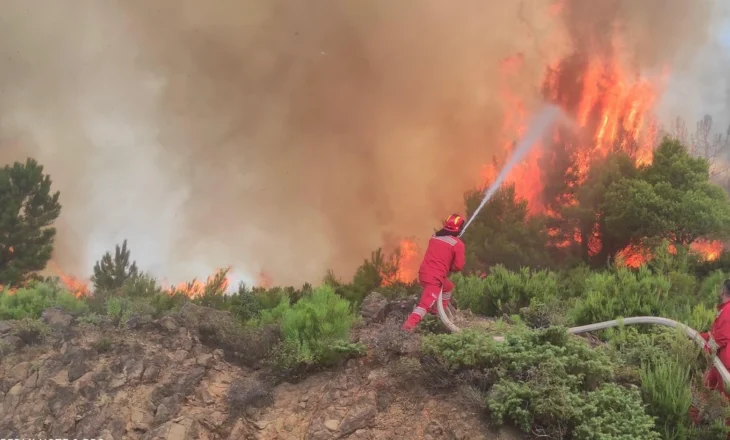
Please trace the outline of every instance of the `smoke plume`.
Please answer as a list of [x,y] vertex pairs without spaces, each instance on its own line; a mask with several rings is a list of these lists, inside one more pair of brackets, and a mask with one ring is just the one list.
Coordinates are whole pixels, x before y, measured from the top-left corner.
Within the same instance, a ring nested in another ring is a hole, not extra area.
[[[399,2],[384,0],[329,1],[177,0],[140,1],[86,0],[38,3],[10,0],[2,4],[0,51],[4,64],[0,74],[0,159],[6,162],[32,156],[45,165],[60,193],[63,206],[54,260],[64,271],[87,276],[95,260],[126,238],[139,265],[172,282],[208,275],[214,268],[231,265],[237,278],[251,282],[263,270],[277,283],[317,282],[329,267],[345,277],[377,246],[393,246],[401,237],[415,237],[419,246],[445,215],[462,210],[462,193],[480,183],[480,169],[503,147],[495,140],[501,129],[505,86],[522,97],[529,112],[539,101],[539,87],[547,65],[577,49],[599,53],[613,48],[639,70],[669,69],[681,73],[693,54],[708,41],[716,20],[711,1],[630,0],[485,2],[480,0]],[[505,58],[519,55],[522,68],[505,77],[500,67]]]

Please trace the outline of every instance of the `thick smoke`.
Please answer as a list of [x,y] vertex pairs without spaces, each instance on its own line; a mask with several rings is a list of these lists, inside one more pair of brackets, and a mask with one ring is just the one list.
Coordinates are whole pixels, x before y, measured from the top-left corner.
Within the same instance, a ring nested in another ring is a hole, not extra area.
[[498,153],[505,83],[500,66],[503,59],[520,53],[523,65],[507,79],[513,93],[519,93],[529,109],[538,102],[540,82],[546,65],[573,50],[578,41],[603,50],[608,28],[622,26],[624,52],[641,68],[678,67],[706,40],[712,24],[708,1],[568,1],[556,6],[553,1],[485,2],[480,0],[399,2],[366,0],[346,1],[159,0],[154,2],[97,0],[36,4],[15,0],[4,2],[0,42],[2,99],[0,159],[6,162],[32,155],[45,164],[61,194],[63,207],[55,260],[66,271],[85,276],[102,253],[126,237],[140,266],[175,282],[210,273],[214,268],[232,264],[237,277],[250,281],[263,270],[278,284],[318,280],[329,267],[345,277],[377,246],[393,246],[400,237],[416,237],[419,245],[445,215],[462,209],[462,193],[479,182],[480,167]]

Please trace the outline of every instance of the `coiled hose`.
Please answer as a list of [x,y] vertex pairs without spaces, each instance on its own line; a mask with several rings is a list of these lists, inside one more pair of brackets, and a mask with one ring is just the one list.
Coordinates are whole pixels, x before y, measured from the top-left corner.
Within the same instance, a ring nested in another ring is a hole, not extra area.
[[[569,328],[568,332],[572,334],[578,334],[591,332],[616,327],[621,325],[652,324],[681,329],[686,335],[697,343],[700,347],[704,347],[705,342],[697,331],[685,325],[673,320],[665,318],[648,316],[640,316],[638,317],[631,317],[618,320],[613,320],[581,326]],[[441,290],[437,303],[438,315],[441,321],[451,333],[457,333],[462,330],[452,322],[447,315],[443,307]],[[713,364],[719,372],[725,384],[726,388],[730,382],[730,373],[717,356],[713,355]],[[493,337],[498,341],[503,341],[504,337]]]

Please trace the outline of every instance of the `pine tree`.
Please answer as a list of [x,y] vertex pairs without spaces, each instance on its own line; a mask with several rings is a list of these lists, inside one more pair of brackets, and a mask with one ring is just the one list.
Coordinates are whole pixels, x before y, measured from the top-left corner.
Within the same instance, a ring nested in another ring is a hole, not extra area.
[[33,272],[43,270],[51,258],[56,231],[52,224],[60,214],[59,192],[51,193],[51,177],[43,173],[43,166],[33,159],[28,158],[25,163],[15,162],[12,166],[6,165],[0,172],[0,285],[17,286],[27,281]]
[[139,277],[138,269],[134,261],[130,262],[130,252],[127,246],[127,240],[125,239],[121,247],[117,244],[114,257],[108,252],[103,255],[101,260],[97,261],[94,267],[94,273],[91,279],[95,292],[108,291],[119,289],[129,280],[133,280]]

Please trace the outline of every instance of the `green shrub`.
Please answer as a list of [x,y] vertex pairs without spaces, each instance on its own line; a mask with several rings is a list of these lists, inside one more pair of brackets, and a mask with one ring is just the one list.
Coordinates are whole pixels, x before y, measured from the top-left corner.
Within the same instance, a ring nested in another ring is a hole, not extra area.
[[505,314],[515,314],[521,309],[528,306],[533,302],[545,304],[551,302],[558,297],[558,279],[555,273],[544,270],[534,272],[525,267],[518,272],[511,272],[503,266],[499,265],[492,268],[490,274],[485,278],[455,276],[454,280],[456,287],[455,298],[461,309],[469,309],[475,313],[487,316],[499,316]]
[[145,273],[141,273],[124,281],[119,293],[119,296],[134,298],[148,298],[163,293],[163,289],[158,284],[156,279],[150,275]]
[[580,419],[573,431],[573,437],[577,440],[601,440],[605,439],[628,440],[640,439],[645,440],[658,440],[662,438],[654,429],[655,423],[651,416],[647,414],[638,392],[611,383],[602,385],[599,389],[587,394],[580,409]]
[[91,343],[92,348],[99,354],[105,353],[111,351],[113,347],[113,342],[110,338],[106,337],[101,337]]
[[730,278],[727,273],[720,270],[716,270],[703,280],[700,284],[698,296],[699,300],[708,305],[717,304],[718,302],[722,284],[725,279]]
[[69,292],[51,284],[45,283],[34,283],[30,287],[19,289],[11,294],[4,292],[0,294],[0,319],[9,319],[36,318],[40,317],[43,311],[50,307],[59,307],[70,313],[77,314],[85,313],[89,307],[82,301]]
[[692,403],[692,395],[690,387],[691,375],[691,368],[687,365],[669,357],[666,357],[657,362],[644,364],[641,374],[641,388],[644,399],[649,406],[649,413],[657,418],[660,422],[659,430],[662,434],[662,438],[668,440],[675,440],[687,438],[689,427],[689,410]]
[[26,317],[18,321],[12,331],[14,335],[21,339],[26,345],[31,345],[43,342],[50,333],[51,331],[47,325],[38,319],[34,319]]
[[654,425],[653,419],[645,413],[639,393],[606,382],[613,379],[616,366],[607,349],[590,347],[584,340],[567,334],[565,329],[555,327],[544,330],[532,331],[517,328],[506,335],[504,342],[495,342],[489,334],[468,330],[457,334],[425,336],[422,345],[423,355],[434,358],[459,381],[481,392],[494,422],[499,424],[510,421],[528,433],[536,433],[553,438],[569,437],[587,439],[618,438],[660,438],[651,431]]
[[586,293],[584,298],[580,299],[570,313],[573,322],[582,325],[617,319],[621,317],[642,316],[674,316],[677,305],[683,298],[672,298],[669,294],[671,283],[666,276],[652,274],[647,267],[642,267],[635,272],[623,267],[618,267],[614,273],[594,273],[586,281]]
[[482,304],[486,289],[486,279],[478,276],[466,276],[461,273],[457,273],[450,278],[455,286],[453,294],[453,299],[460,309],[469,310],[475,313],[481,313]]
[[283,342],[279,359],[281,368],[286,369],[293,368],[301,365],[308,366],[323,366],[330,365],[348,354],[359,351],[359,347],[349,345],[349,332],[356,319],[349,302],[335,294],[334,289],[326,285],[314,289],[311,295],[305,297],[292,306],[286,306],[284,300],[280,304],[280,326]]
[[133,316],[154,316],[156,311],[148,299],[142,298],[133,299],[120,297],[110,297],[106,303],[106,314],[118,325],[124,325]]

